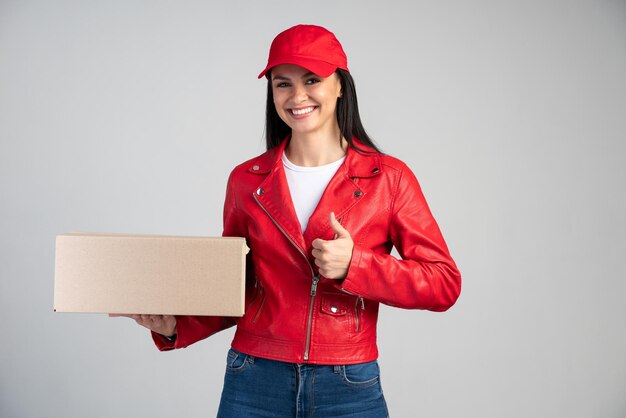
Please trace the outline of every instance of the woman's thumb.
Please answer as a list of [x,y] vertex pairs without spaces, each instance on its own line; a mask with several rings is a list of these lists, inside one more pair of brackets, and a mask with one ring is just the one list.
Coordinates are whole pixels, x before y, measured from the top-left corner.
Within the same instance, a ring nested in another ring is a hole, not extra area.
[[342,226],[336,218],[334,212],[331,212],[329,218],[329,222],[331,227],[335,233],[335,239],[340,237],[349,236],[349,234],[347,230]]

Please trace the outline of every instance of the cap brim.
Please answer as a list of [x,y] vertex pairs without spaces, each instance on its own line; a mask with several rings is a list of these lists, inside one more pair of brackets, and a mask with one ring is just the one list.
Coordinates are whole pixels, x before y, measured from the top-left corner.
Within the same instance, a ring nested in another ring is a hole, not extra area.
[[320,77],[326,78],[333,74],[339,67],[338,65],[314,59],[302,57],[291,57],[287,58],[283,58],[279,61],[270,62],[262,72],[258,76],[259,79],[265,76],[270,69],[278,65],[287,64],[297,65],[306,69]]

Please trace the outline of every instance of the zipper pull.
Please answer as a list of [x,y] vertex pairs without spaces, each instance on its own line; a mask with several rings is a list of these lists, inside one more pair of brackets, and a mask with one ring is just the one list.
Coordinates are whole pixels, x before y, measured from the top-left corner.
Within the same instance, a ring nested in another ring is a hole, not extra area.
[[320,280],[319,275],[314,275],[313,278],[310,294],[311,296],[315,296],[316,295],[317,287],[319,280]]
[[364,310],[365,308],[364,301],[363,297],[359,297],[359,298],[361,302],[361,309]]

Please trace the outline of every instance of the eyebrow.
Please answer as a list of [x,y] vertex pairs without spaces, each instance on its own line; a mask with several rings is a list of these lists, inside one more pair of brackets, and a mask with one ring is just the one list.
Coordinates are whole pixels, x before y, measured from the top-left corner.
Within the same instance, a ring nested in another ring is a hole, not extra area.
[[[277,75],[272,77],[273,80],[284,80],[288,81],[292,80],[289,77]],[[312,72],[308,72],[304,74],[303,74],[301,78],[307,78],[313,76],[317,76]]]

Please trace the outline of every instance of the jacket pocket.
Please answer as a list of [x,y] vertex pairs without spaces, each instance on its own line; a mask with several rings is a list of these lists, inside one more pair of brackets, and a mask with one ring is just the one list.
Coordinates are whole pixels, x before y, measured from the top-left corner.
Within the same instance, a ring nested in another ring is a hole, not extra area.
[[357,315],[358,313],[355,309],[355,297],[347,294],[337,293],[332,293],[328,292],[322,294],[321,304],[320,309],[322,314],[327,315],[335,320],[336,326],[343,328],[343,331],[358,332],[358,325],[359,319]]
[[251,315],[249,317],[252,323],[256,323],[264,304],[265,300],[265,292],[261,282],[257,279],[255,282],[255,293],[251,301],[246,309],[246,313]]

